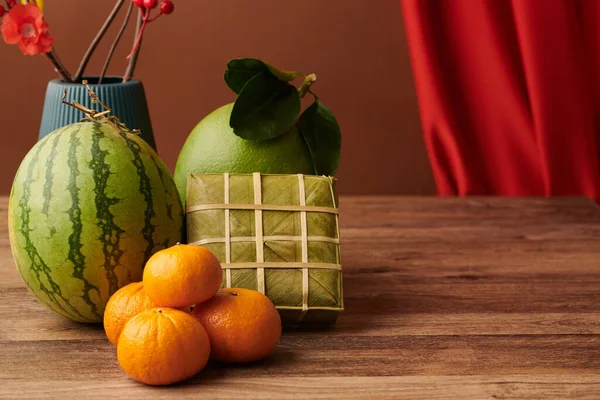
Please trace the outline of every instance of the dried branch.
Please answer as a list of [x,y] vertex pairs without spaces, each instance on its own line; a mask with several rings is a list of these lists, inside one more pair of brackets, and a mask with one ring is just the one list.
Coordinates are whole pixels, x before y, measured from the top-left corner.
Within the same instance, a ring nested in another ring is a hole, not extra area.
[[77,71],[73,79],[76,82],[80,80],[90,59],[99,43],[114,20],[125,0],[117,0],[116,4],[102,27],[92,42],[90,46],[85,54]]
[[71,76],[64,65],[63,65],[54,48],[49,52],[45,53],[46,57],[50,60],[55,70],[62,80],[66,82],[71,82],[73,81]]
[[110,49],[106,60],[100,75],[98,84],[101,84],[103,80],[112,58],[121,38],[125,31],[128,25],[133,8],[134,5],[133,2],[130,2],[125,18],[121,27]]
[[[123,78],[123,83],[127,82],[132,78],[137,62],[142,43],[140,39],[137,49],[133,54],[129,60],[129,63]],[[142,27],[144,23],[144,15],[141,9],[138,12],[138,16],[135,35],[134,36],[134,47],[138,41],[138,36],[140,35]]]

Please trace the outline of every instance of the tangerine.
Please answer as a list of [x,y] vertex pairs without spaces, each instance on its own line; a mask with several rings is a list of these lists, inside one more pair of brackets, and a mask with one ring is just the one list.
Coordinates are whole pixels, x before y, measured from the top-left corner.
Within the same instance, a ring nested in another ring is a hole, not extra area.
[[259,292],[246,289],[237,288],[233,289],[222,289],[211,299],[195,306],[191,314],[200,321],[205,328],[211,342],[211,351],[213,358],[219,361],[229,363],[242,363],[256,361],[267,356],[274,350],[281,335],[281,319],[273,303],[264,295]]
[[120,335],[117,347],[117,355],[119,363],[124,372],[137,381],[151,385],[166,385],[178,382],[192,377],[204,368],[209,358],[210,352],[210,343],[206,332],[202,325],[189,314],[179,310],[159,307],[142,312],[127,322]]
[[135,282],[127,285],[120,289],[111,296],[106,306],[104,314],[104,328],[109,341],[116,346],[122,330],[125,325],[131,318],[144,311],[153,308],[157,306],[154,302],[147,297],[144,290],[142,282]]
[[207,300],[213,296],[221,286],[222,278],[221,266],[218,260],[208,249],[199,246],[178,244],[178,245],[156,252],[148,261],[143,272],[143,284],[148,297],[158,305],[162,307],[180,308],[197,304]]

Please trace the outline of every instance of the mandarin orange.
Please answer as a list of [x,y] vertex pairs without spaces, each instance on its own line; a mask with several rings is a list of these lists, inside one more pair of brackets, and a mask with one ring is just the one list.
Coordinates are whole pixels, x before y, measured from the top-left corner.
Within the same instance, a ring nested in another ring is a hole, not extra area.
[[167,308],[153,308],[137,315],[127,322],[120,336],[117,347],[117,355],[119,363],[124,372],[137,381],[151,385],[166,385],[178,382],[192,377],[204,368],[209,358],[210,352],[210,343],[206,332],[202,325],[188,313],[179,310]]
[[180,244],[155,253],[146,264],[143,275],[144,287],[148,297],[160,306],[165,307],[179,308],[193,305],[208,300],[218,291],[222,281],[222,272],[220,263],[217,259],[208,249],[199,246]]
[[104,314],[104,328],[109,341],[116,346],[121,332],[126,323],[133,317],[142,312],[157,306],[154,302],[147,297],[143,287],[142,282],[135,282],[121,288],[111,296],[106,306]]
[[228,363],[240,363],[256,361],[267,356],[274,350],[281,335],[281,319],[273,303],[264,295],[256,291],[237,288],[235,289],[222,289],[211,299],[195,306],[191,314],[200,321],[206,330],[211,342],[211,353],[214,359]]

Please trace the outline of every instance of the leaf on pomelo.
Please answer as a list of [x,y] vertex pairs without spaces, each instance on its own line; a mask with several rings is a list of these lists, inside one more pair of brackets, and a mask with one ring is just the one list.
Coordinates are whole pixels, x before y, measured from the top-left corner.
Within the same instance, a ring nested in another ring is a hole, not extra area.
[[230,124],[236,135],[248,140],[266,140],[275,138],[286,132],[296,123],[300,110],[300,97],[295,87],[278,79],[268,72],[263,72],[253,77],[245,84],[236,101],[230,119]]
[[311,153],[315,167],[317,175],[334,175],[339,166],[341,149],[341,131],[338,123],[335,117],[328,107],[319,101],[315,101],[312,105],[303,112],[299,119],[299,125],[301,132],[305,139]]
[[260,60],[252,58],[243,58],[241,59],[233,59],[228,62],[227,69],[224,74],[224,79],[227,84],[236,94],[240,94],[245,85],[253,78],[260,73],[270,73],[280,81],[287,82],[294,80],[299,74],[297,71],[282,71]]

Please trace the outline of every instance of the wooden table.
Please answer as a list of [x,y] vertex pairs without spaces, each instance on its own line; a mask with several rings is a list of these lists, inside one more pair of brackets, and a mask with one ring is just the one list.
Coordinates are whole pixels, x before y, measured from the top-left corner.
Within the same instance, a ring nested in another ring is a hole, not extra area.
[[13,398],[155,397],[192,398],[228,397],[243,398],[322,398],[503,399],[507,398],[600,399],[600,208],[588,200],[576,198],[558,199],[345,197],[341,209],[346,310],[335,329],[312,332],[286,332],[272,357],[254,365],[229,367],[212,365],[192,380],[171,388],[150,388],[130,380],[119,370],[114,349],[105,338],[102,327],[74,324],[46,310],[24,288],[11,259],[6,226],[7,198],[0,199],[0,397]]

